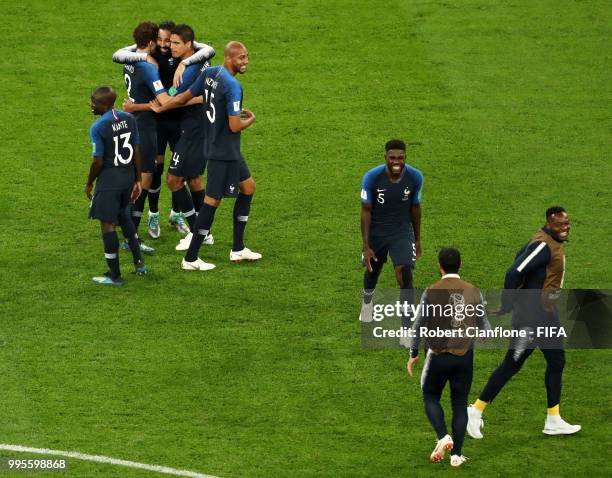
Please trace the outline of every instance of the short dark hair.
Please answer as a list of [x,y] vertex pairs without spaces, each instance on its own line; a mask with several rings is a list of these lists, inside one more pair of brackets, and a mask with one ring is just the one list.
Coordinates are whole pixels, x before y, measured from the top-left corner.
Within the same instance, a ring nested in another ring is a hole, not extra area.
[[176,24],[171,20],[164,20],[159,23],[159,30],[164,30],[171,31],[175,28]]
[[439,264],[442,269],[447,273],[457,273],[461,265],[461,258],[459,250],[451,247],[447,247],[440,250],[438,257]]
[[91,95],[92,98],[101,103],[111,107],[113,106],[116,100],[116,93],[113,87],[108,85],[104,85],[95,88]]
[[177,35],[182,39],[185,44],[190,41],[193,43],[195,37],[193,29],[189,26],[185,24],[176,25],[172,30],[171,33]]
[[406,145],[404,141],[397,139],[392,139],[385,144],[385,152],[387,152],[394,149],[397,150],[401,150],[406,151]]
[[553,207],[549,207],[546,211],[546,219],[547,221],[554,215],[561,213],[566,212],[564,208],[560,206],[551,206]]
[[156,42],[158,34],[158,25],[152,22],[146,21],[147,22],[142,22],[137,26],[133,32],[133,37],[135,41],[138,48],[142,48],[147,47],[150,41]]

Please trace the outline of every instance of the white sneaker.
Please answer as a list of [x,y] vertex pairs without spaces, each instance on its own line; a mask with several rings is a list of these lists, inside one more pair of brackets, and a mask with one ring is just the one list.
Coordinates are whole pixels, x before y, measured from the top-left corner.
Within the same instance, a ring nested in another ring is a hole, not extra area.
[[453,447],[453,441],[451,436],[447,434],[444,437],[437,441],[436,447],[435,447],[430,456],[430,462],[438,462],[442,460],[445,455],[445,451],[451,450]]
[[359,320],[362,322],[372,322],[373,320],[373,301],[370,301],[372,302],[366,304],[366,303],[362,302],[361,311],[360,310]]
[[230,251],[230,262],[240,262],[244,260],[249,261],[254,261],[262,259],[262,254],[254,252],[249,249],[245,247],[242,251]]
[[453,467],[457,468],[459,467],[468,460],[468,458],[462,455],[452,455],[450,461],[450,465]]
[[[175,248],[175,250],[180,251],[185,251],[189,248],[193,235],[190,231],[185,237],[181,239]],[[212,234],[208,234],[204,239],[202,245],[214,245],[214,239]]]
[[213,264],[205,262],[199,258],[192,262],[188,262],[183,257],[181,265],[182,269],[186,270],[197,271],[205,271],[214,269],[216,266]]
[[466,430],[468,434],[471,438],[478,439],[482,439],[483,437],[481,430],[484,426],[484,422],[482,418],[482,412],[481,412],[471,405],[467,409],[468,418],[468,422]]
[[581,430],[581,425],[572,425],[566,422],[558,415],[548,415],[545,422],[545,426],[542,433],[549,435],[567,435],[574,434]]

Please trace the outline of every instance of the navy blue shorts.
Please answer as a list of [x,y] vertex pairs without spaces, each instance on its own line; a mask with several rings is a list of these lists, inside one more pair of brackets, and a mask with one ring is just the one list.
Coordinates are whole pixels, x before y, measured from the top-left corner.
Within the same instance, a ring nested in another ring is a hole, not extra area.
[[448,353],[435,354],[429,349],[423,366],[421,378],[421,386],[423,393],[437,396],[441,395],[447,382],[450,382],[451,397],[467,399],[471,387],[473,376],[473,350],[469,349],[463,356],[459,356]]
[[416,244],[414,234],[410,231],[406,231],[384,236],[371,235],[370,240],[370,246],[374,251],[377,259],[381,264],[386,262],[389,255],[394,266],[405,265],[414,267],[416,263]]
[[187,178],[195,178],[203,175],[206,165],[206,161],[204,158],[204,141],[201,135],[195,136],[182,134],[175,148],[168,167],[168,173],[178,177]]
[[119,216],[130,202],[132,188],[117,190],[96,191],[90,204],[89,219],[96,219],[105,222],[111,223],[116,225],[119,224]]
[[207,165],[208,170],[207,174],[206,191],[206,195],[215,199],[220,199],[224,197],[237,197],[239,190],[239,183],[251,177],[250,171],[244,159],[234,161],[230,161],[208,160]]
[[148,114],[148,112],[144,112],[144,114],[139,114],[135,115],[137,125],[140,139],[141,171],[147,173],[154,173],[156,170],[157,146],[157,123],[154,114]]
[[161,156],[165,155],[166,147],[168,146],[173,153],[181,135],[179,119],[169,119],[162,115],[158,115],[157,120],[157,154]]

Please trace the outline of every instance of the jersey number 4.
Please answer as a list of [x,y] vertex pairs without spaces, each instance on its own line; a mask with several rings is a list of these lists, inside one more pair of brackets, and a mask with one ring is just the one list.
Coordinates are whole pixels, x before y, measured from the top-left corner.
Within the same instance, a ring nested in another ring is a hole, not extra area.
[[[129,164],[132,158],[133,154],[133,148],[129,141],[131,136],[131,132],[127,132],[118,136],[114,136],[113,138],[115,149],[114,165],[118,167],[120,162],[123,166]],[[119,148],[119,139],[123,140],[123,143],[121,147],[123,150],[127,149],[128,154],[127,158],[120,153]]]
[[214,123],[216,116],[216,111],[215,106],[212,102],[214,98],[214,93],[210,92],[210,104],[209,101],[209,90],[205,88],[205,96],[206,96],[205,100],[208,105],[210,109],[206,108],[206,114],[210,122],[210,123]]

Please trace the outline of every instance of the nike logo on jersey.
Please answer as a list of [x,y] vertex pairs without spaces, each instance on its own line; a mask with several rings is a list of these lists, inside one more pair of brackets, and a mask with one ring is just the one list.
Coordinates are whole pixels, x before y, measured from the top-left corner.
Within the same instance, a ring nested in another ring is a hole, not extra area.
[[383,192],[387,190],[385,189],[381,189],[377,188],[377,192]]

